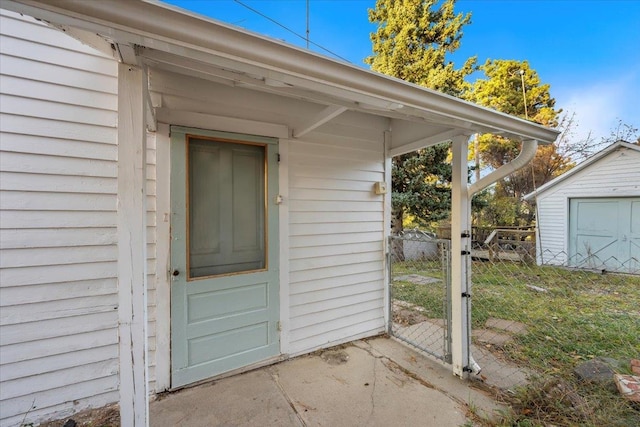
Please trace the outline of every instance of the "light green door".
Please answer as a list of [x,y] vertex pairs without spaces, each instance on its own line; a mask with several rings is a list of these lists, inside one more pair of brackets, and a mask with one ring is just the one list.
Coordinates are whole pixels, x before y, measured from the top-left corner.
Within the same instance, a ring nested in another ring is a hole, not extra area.
[[171,253],[171,346],[172,388],[185,385],[279,355],[278,217],[275,201],[278,192],[277,173],[277,139],[175,127],[171,127]]
[[587,266],[597,268],[606,268],[610,270],[632,272],[637,271],[640,267],[640,198],[587,198],[583,199],[571,199],[570,204],[569,229],[569,251],[572,265]]
[[628,249],[630,257],[627,263],[628,272],[636,273],[640,273],[640,198],[630,199],[630,214],[631,216],[628,221],[629,225],[629,236],[623,237],[624,241],[623,243]]

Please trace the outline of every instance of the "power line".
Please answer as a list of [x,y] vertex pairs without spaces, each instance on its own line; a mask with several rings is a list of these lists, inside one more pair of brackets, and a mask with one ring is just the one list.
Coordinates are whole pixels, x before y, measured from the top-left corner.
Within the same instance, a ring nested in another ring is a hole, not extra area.
[[268,20],[284,29],[298,37],[307,43],[307,48],[309,44],[310,44],[338,58],[342,60],[350,63],[351,61],[324,47],[310,40],[306,37],[298,33],[277,21],[273,19],[261,12],[247,5],[239,0],[234,0],[235,2],[253,12]]
[[306,48],[309,49],[310,23],[310,5],[309,1],[311,0],[306,0]]

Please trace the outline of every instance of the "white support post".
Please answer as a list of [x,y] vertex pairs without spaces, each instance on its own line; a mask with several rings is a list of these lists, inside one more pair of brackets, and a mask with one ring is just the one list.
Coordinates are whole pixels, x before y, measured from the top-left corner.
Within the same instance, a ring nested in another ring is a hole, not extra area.
[[452,152],[453,156],[452,171],[452,207],[451,230],[451,293],[452,297],[451,344],[453,373],[462,378],[466,377],[466,371],[469,361],[469,323],[467,307],[468,299],[468,274],[470,255],[466,253],[471,248],[471,221],[467,179],[468,171],[467,161],[468,151],[468,136],[461,135],[452,138]]
[[144,89],[148,83],[143,70],[126,64],[118,64],[118,158],[117,203],[119,332],[120,404],[121,425],[137,427],[149,426],[148,413],[147,320],[146,181],[146,134]]

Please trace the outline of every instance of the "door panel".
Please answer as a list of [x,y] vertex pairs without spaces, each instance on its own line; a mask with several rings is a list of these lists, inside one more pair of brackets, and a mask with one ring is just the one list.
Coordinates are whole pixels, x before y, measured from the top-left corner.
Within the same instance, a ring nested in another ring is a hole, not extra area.
[[569,233],[569,249],[572,265],[599,268],[604,268],[619,271],[632,271],[637,269],[638,250],[640,239],[637,230],[640,226],[640,199],[634,198],[595,198],[593,199],[571,199],[570,204]]
[[617,201],[590,199],[578,199],[571,202],[571,238],[572,248],[571,253],[573,262],[579,266],[588,261],[592,267],[597,267],[613,256],[617,256],[618,212]]
[[629,234],[626,238],[626,245],[628,245],[628,251],[630,255],[627,265],[629,272],[640,272],[640,199],[636,200],[632,199],[630,208],[631,216],[629,220]]
[[273,202],[277,193],[277,140],[172,127],[171,175],[172,229],[171,251],[173,276],[171,294],[172,387],[178,387],[279,355],[279,339],[277,324],[279,318],[278,253],[278,228],[277,207]]

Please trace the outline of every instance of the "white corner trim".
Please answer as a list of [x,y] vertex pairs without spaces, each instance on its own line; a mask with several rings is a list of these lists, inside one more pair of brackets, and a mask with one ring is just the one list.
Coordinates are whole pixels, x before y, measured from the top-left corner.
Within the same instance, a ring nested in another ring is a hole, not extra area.
[[144,87],[147,83],[146,73],[141,69],[124,64],[118,64],[118,175],[117,180],[118,304],[120,384],[120,411],[122,425],[140,427],[149,425],[148,410],[149,406],[147,318],[147,293],[146,184],[146,149],[147,141],[145,115]]

